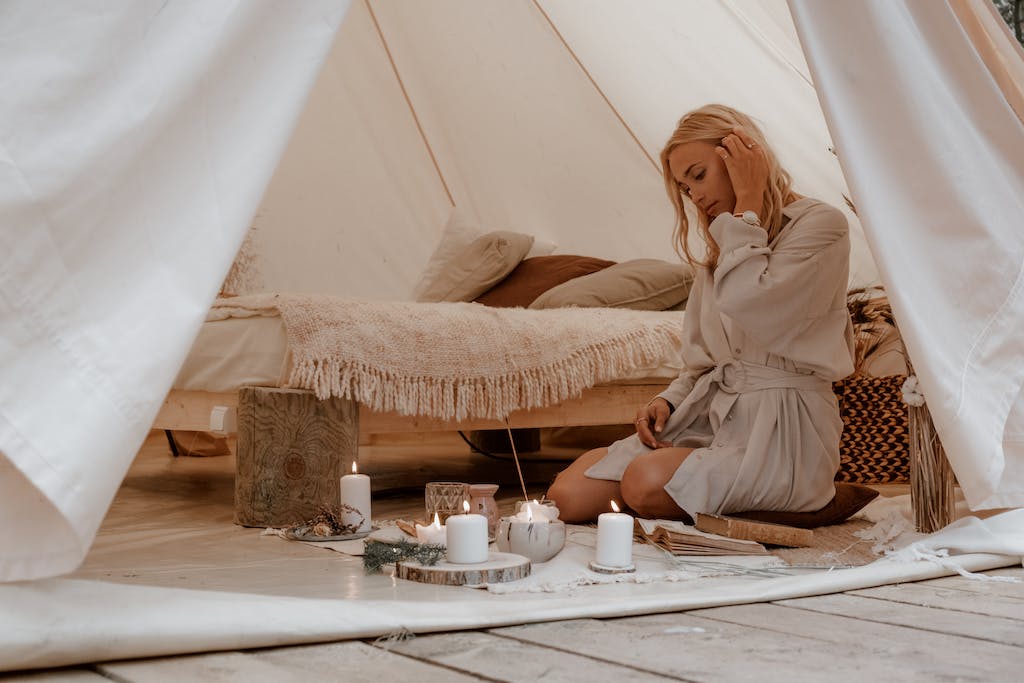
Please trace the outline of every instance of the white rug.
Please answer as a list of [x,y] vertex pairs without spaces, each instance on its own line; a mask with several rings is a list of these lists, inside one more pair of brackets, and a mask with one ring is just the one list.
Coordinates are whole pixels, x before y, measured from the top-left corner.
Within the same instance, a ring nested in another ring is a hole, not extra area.
[[[531,572],[528,577],[512,582],[475,586],[500,595],[514,593],[566,593],[582,587],[622,583],[642,584],[689,581],[704,578],[730,576],[745,576],[770,577],[787,575],[785,562],[773,555],[741,556],[674,556],[649,544],[634,543],[632,554],[636,572],[617,574],[598,573],[589,568],[589,562],[594,559],[596,544],[596,528],[567,524],[565,547],[553,558],[547,562],[531,564]],[[363,541],[308,542],[307,544],[357,557],[363,556]],[[370,538],[387,542],[396,542],[400,539],[415,540],[393,525],[371,533]],[[269,535],[284,536],[269,528],[264,533]],[[391,564],[385,570],[391,574],[394,568]],[[497,551],[493,543],[490,550]]]
[[[124,567],[94,570],[95,579],[66,578],[0,586],[0,669],[39,668],[115,659],[377,637],[406,630],[416,633],[491,627],[563,619],[628,616],[810,596],[1017,565],[1024,554],[1024,510],[1014,510],[985,520],[969,517],[867,566],[827,571],[793,570],[794,575],[776,575],[777,570],[681,580],[578,586],[568,592],[517,592],[509,596],[473,589],[412,584],[385,576],[364,577],[360,558],[312,551],[314,575],[289,576],[295,558],[275,564],[253,550],[252,565],[237,565],[261,578],[233,591],[218,583],[218,567],[171,566],[163,573],[155,571],[138,577],[151,585],[135,585]],[[292,597],[303,589],[303,582],[318,581],[331,588],[325,597]],[[207,590],[174,588],[176,578],[202,576]],[[252,533],[251,544],[277,544],[294,552],[297,545]]]

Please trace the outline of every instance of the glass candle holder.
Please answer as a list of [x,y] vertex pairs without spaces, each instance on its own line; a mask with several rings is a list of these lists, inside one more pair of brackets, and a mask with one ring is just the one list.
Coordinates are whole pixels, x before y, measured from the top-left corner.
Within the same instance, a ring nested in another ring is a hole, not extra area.
[[435,512],[438,516],[441,524],[445,524],[448,517],[463,513],[463,501],[469,500],[469,484],[458,482],[431,482],[426,484],[425,491],[425,500],[426,520],[433,520]]

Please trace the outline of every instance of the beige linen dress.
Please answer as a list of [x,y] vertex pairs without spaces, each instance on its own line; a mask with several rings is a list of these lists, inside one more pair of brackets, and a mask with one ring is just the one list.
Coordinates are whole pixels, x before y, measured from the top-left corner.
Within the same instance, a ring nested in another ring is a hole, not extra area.
[[[843,425],[830,384],[853,371],[853,334],[846,299],[850,247],[847,222],[840,210],[813,199],[800,199],[783,208],[784,228],[769,246],[766,231],[725,213],[710,224],[710,232],[722,251],[714,272],[700,267],[684,315],[684,371],[660,396],[676,407],[658,439],[694,449],[664,488],[679,506],[692,516],[697,512],[725,513],[756,510],[814,511],[826,505],[834,495],[833,478],[839,467],[838,447]],[[634,435],[610,445],[608,454],[584,473],[591,478],[618,481],[632,459],[651,450]]]

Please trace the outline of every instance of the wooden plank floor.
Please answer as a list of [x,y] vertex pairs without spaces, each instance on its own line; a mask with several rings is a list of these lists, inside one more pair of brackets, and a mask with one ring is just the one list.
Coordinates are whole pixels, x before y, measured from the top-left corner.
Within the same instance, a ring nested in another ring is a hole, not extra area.
[[[584,683],[670,681],[945,681],[1014,682],[1024,680],[1024,569],[1017,567],[986,572],[987,576],[1017,578],[1015,583],[973,580],[957,576],[830,595],[620,619],[586,619],[481,630],[384,639],[102,663],[71,668],[0,676],[2,681],[118,681],[133,683],[192,681],[345,681],[350,682],[409,681],[580,681]],[[413,477],[466,476],[482,464],[462,453],[446,460],[418,461]],[[391,459],[383,447],[371,461],[382,481],[400,482],[399,463],[408,472],[408,459]],[[159,440],[150,438],[147,447],[159,452]],[[550,473],[535,463],[530,472]],[[428,447],[413,443],[420,452]]]

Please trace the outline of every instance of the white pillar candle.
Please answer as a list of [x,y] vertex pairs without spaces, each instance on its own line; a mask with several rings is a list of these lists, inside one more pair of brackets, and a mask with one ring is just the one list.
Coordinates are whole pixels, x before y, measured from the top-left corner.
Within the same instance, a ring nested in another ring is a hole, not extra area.
[[595,563],[605,567],[618,568],[632,566],[632,545],[634,522],[632,516],[618,511],[618,506],[612,501],[613,512],[599,514]]
[[435,512],[433,523],[429,525],[425,526],[418,524],[415,525],[417,540],[422,544],[446,545],[446,526],[440,524],[438,513]]
[[352,468],[352,473],[342,477],[340,481],[340,501],[343,506],[348,506],[355,511],[348,510],[343,507],[341,513],[341,524],[354,526],[358,524],[357,533],[369,532],[371,528],[371,505],[370,478],[366,475],[357,473],[357,465],[353,461]]
[[488,560],[488,538],[487,519],[484,515],[468,514],[469,507],[468,501],[464,501],[464,508],[467,514],[453,515],[446,520],[446,533],[447,559],[449,563],[458,564],[478,564]]

